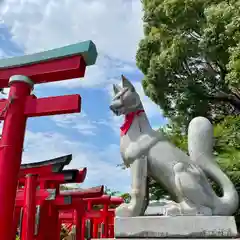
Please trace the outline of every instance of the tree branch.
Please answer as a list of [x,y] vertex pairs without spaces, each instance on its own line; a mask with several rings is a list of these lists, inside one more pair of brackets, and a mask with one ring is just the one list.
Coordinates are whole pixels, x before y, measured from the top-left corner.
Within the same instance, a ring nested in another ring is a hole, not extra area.
[[226,103],[230,103],[240,114],[240,98],[235,95],[236,94],[230,94],[232,93],[228,94],[227,93],[220,91],[222,92],[218,92],[220,93],[213,95],[215,96],[209,96],[209,99],[211,99],[215,101],[221,101]]

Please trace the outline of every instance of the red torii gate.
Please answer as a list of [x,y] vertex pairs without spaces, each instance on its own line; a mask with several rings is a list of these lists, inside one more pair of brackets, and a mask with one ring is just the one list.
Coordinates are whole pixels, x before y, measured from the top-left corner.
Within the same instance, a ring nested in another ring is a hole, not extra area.
[[[63,196],[71,196],[72,200],[72,202],[71,206],[66,209],[62,209],[59,213],[59,226],[63,223],[67,223],[73,225],[75,225],[76,231],[76,239],[83,240],[84,240],[85,228],[85,221],[84,217],[86,216],[87,207],[87,203],[86,198],[90,199],[94,198],[98,198],[103,195],[104,191],[104,187],[103,186],[99,186],[97,187],[93,187],[88,189],[74,190],[68,190],[60,191],[60,195]],[[79,209],[84,211],[80,212],[76,211],[76,209]]]
[[[101,196],[96,196],[93,198],[83,198],[83,201],[86,203],[87,207],[86,211],[84,213],[82,223],[82,232],[85,232],[85,223],[88,222],[89,231],[88,238],[99,238],[98,234],[99,226],[101,223],[103,227],[102,231],[101,238],[105,238],[114,237],[114,225],[115,209],[108,209],[112,205],[118,206],[124,202],[123,198],[114,196],[103,195]],[[59,213],[60,222],[62,223],[69,224],[69,226],[75,225],[75,221],[76,217],[74,211],[66,210]],[[95,205],[103,205],[103,209],[97,210],[92,208]],[[81,203],[82,198],[76,198],[77,202],[78,200],[80,205]],[[86,190],[86,194],[90,189]]]
[[[84,230],[82,226],[83,222],[82,219],[85,214],[87,204],[84,200],[84,197],[89,199],[102,196],[104,191],[104,186],[95,187],[88,189],[59,191],[59,184],[74,183],[79,183],[83,182],[86,176],[86,168],[79,170],[72,169],[66,170],[62,170],[64,166],[70,163],[72,156],[68,155],[62,157],[46,161],[21,165],[21,169],[19,175],[19,186],[15,203],[15,217],[13,226],[15,232],[20,219],[20,235],[22,240],[37,240],[58,239],[60,234],[60,230],[59,213],[66,211],[70,212],[74,215],[72,221],[76,226],[76,239],[84,239]],[[38,210],[36,216],[38,220],[35,225],[35,219],[36,205]],[[34,229],[38,231],[34,233]]]
[[[110,213],[108,208],[112,205],[118,206],[124,202],[123,198],[114,196],[104,195],[102,196],[97,198],[85,199],[83,200],[88,202],[88,211],[85,217],[85,218],[90,220],[90,236],[91,234],[93,238],[98,238],[97,233],[98,235],[98,229],[99,223],[103,223],[102,236],[100,237],[104,238],[113,237],[113,227],[112,222],[113,224],[113,219],[111,218],[115,217],[114,213]],[[94,205],[103,205],[103,208],[99,211],[94,211],[93,208]]]
[[[46,239],[58,239],[60,232],[60,228],[58,225],[58,209],[73,206],[72,197],[68,195],[60,195],[59,188],[59,184],[74,183],[82,183],[86,176],[87,169],[85,168],[78,170],[74,169],[62,170],[65,165],[69,164],[72,158],[72,155],[68,155],[62,157],[40,162],[22,165],[20,170],[18,183],[19,187],[16,198],[15,205],[14,233],[15,232],[20,218],[20,235],[22,240],[33,240],[34,236],[37,240]],[[35,224],[36,205],[38,210],[37,215],[38,223]],[[39,229],[35,235],[34,231],[36,224]],[[79,205],[78,211],[79,209],[84,207]],[[81,216],[83,209],[82,212],[78,212]],[[52,220],[49,224],[48,220]],[[49,215],[49,210],[52,213]]]
[[37,99],[36,95],[30,95],[35,83],[36,84],[64,80],[75,78],[83,77],[85,72],[85,67],[95,63],[97,57],[97,53],[95,45],[91,41],[88,41],[77,44],[70,45],[65,47],[30,55],[0,60],[0,88],[10,87],[10,92],[7,100],[0,100],[0,107],[1,117],[4,121],[2,136],[0,144],[0,226],[7,234],[6,238],[10,240],[14,238],[12,231],[13,215],[16,193],[18,178],[22,156],[22,152],[27,118],[32,117],[71,113],[80,112],[80,95],[74,95],[43,98]]

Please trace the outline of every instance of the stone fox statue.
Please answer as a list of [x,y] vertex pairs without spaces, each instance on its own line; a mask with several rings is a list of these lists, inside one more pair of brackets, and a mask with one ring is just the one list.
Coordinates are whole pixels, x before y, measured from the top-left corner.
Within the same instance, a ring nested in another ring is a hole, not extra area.
[[[122,87],[113,85],[114,95],[110,108],[116,116],[125,115],[125,121],[121,129],[120,149],[122,158],[126,166],[130,166],[132,182],[131,189],[131,202],[120,205],[116,210],[116,216],[128,217],[144,215],[146,209],[148,204],[148,188],[146,179],[149,177],[160,183],[169,193],[175,201],[165,207],[164,215],[232,215],[236,210],[238,206],[238,195],[233,184],[229,179],[221,170],[215,161],[212,153],[213,143],[213,131],[212,126],[208,119],[201,117],[196,117],[190,122],[188,132],[188,142],[189,156],[169,142],[161,132],[157,132],[152,129],[150,125],[139,96],[134,87],[129,80],[122,76]],[[213,190],[206,176],[207,176],[219,184],[223,191],[223,197],[218,197]]]

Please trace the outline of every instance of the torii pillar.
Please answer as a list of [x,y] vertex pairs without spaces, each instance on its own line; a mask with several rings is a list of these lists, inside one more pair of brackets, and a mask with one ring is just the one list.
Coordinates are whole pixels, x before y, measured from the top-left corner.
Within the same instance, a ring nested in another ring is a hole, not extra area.
[[80,95],[72,95],[55,97],[39,98],[30,94],[35,84],[57,81],[70,79],[84,77],[86,66],[95,64],[97,53],[95,45],[90,41],[85,42],[79,43],[56,49],[35,54],[0,60],[0,88],[10,87],[10,92],[7,100],[0,100],[0,119],[4,120],[2,136],[0,143],[0,228],[6,232],[5,240],[11,240],[14,238],[12,228],[16,193],[18,178],[22,156],[22,152],[24,140],[27,117],[46,116],[60,114],[73,113],[80,112],[81,106],[81,100]]

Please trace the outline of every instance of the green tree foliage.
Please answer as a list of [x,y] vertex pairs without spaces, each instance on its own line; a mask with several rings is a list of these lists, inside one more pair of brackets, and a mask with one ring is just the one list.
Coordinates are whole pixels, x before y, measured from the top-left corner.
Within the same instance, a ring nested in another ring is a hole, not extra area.
[[120,194],[120,192],[118,191],[113,191],[109,188],[106,186],[105,185],[105,189],[104,194],[111,196],[119,196]]
[[130,200],[130,194],[128,193],[122,193],[119,191],[113,191],[107,187],[105,187],[105,194],[111,196],[117,196],[123,198],[124,202],[128,203]]
[[121,195],[122,199],[123,198],[125,203],[129,203],[131,199],[131,197],[129,193],[124,193],[122,194]]
[[146,94],[148,96],[163,109],[165,116],[181,124],[186,127],[189,121],[196,116],[205,116],[213,120],[218,120],[222,116],[236,114],[240,112],[240,94],[239,90],[240,68],[240,0],[230,0],[226,1],[216,0],[142,0],[144,13],[144,31],[145,37],[140,43],[136,58],[137,62],[137,66],[141,69],[145,76],[143,80],[143,87]]
[[60,190],[71,190],[75,188],[69,186],[66,184],[61,184],[60,186]]

